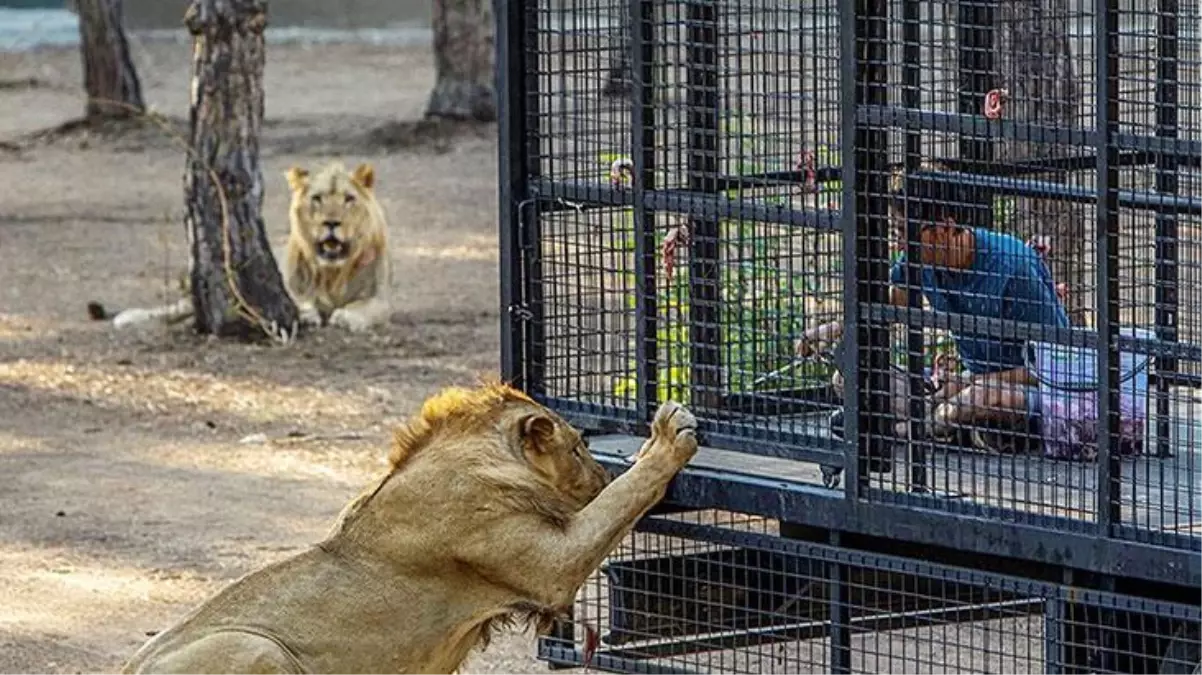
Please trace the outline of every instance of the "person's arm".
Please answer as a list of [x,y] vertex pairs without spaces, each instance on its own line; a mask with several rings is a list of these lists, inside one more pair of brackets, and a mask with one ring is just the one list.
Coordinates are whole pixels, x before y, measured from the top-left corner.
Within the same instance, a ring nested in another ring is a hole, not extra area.
[[[808,357],[821,350],[824,346],[837,341],[841,339],[844,328],[842,321],[833,321],[815,327],[804,332],[795,345],[796,352],[799,356]],[[904,256],[892,264],[890,278],[889,301],[893,306],[904,307],[909,306],[909,292],[905,285]]]
[[1012,307],[1005,315],[1021,321],[1064,327],[1071,325],[1066,310],[1060,298],[1051,275],[1041,261],[1036,259],[1025,269],[1016,274],[1004,292],[1003,301]]
[[905,254],[903,254],[891,265],[890,279],[889,298],[890,304],[896,307],[910,307],[909,298],[910,289],[907,287],[906,278]]

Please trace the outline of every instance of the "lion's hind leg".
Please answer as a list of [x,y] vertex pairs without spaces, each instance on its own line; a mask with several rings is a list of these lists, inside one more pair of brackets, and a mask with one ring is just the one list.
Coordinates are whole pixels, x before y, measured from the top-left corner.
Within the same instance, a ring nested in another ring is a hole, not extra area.
[[296,659],[277,642],[267,637],[239,630],[228,630],[207,635],[178,648],[138,663],[135,668],[123,671],[141,673],[201,673],[205,674],[246,673],[250,674],[299,673],[303,671]]

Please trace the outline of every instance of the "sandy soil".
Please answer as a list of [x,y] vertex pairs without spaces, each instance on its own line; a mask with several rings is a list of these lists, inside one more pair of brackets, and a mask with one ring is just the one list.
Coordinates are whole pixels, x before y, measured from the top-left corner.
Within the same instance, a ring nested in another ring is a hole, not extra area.
[[[267,115],[263,154],[268,189],[264,211],[273,244],[281,247],[286,233],[284,169],[326,161],[342,141],[357,141],[342,159],[376,163],[380,195],[393,227],[397,308],[388,328],[372,336],[353,336],[331,329],[286,348],[220,344],[162,328],[122,334],[86,317],[85,302],[95,298],[117,307],[159,302],[173,291],[169,281],[186,263],[181,211],[183,151],[158,132],[139,132],[116,139],[75,134],[30,144],[20,138],[71,119],[83,110],[78,55],[74,49],[0,55],[0,92],[0,141],[0,165],[0,541],[0,670],[7,672],[113,671],[142,641],[231,580],[321,538],[341,506],[383,466],[389,428],[441,386],[496,370],[498,347],[495,130],[449,138],[402,137],[399,150],[371,152],[360,132],[387,122],[418,118],[434,76],[428,48],[272,47],[267,70]],[[184,45],[147,44],[137,54],[147,100],[172,119],[187,119],[188,49]],[[529,635],[503,638],[466,666],[466,672],[542,672]]]

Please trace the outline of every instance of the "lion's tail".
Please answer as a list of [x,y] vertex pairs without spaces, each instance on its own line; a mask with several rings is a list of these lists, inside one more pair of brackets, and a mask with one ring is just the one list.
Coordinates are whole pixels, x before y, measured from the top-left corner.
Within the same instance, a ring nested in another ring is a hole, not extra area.
[[114,312],[107,309],[100,302],[92,301],[87,304],[88,316],[93,320],[112,320],[113,325],[118,328],[122,328],[154,321],[159,321],[170,324],[187,318],[193,315],[193,308],[191,298],[183,298],[173,303],[151,308],[131,308]]
[[107,310],[103,304],[97,301],[92,301],[87,303],[87,309],[90,319],[97,321],[105,320],[113,318],[116,314]]

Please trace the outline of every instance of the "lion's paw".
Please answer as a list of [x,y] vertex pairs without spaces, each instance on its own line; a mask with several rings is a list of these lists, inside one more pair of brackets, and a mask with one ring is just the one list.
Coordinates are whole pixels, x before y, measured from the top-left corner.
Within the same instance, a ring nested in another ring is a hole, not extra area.
[[338,309],[331,313],[329,323],[333,326],[338,326],[349,330],[353,332],[363,332],[371,329],[371,323],[369,319],[363,315],[357,312],[344,309]]
[[695,432],[697,425],[697,420],[691,412],[681,404],[674,401],[665,401],[658,409],[653,419],[653,429],[661,434],[674,438],[685,432]]
[[695,416],[681,404],[673,401],[667,401],[660,406],[653,419],[651,437],[643,446],[634,459],[637,461],[649,455],[662,452],[670,454],[674,463],[682,466],[692,458],[698,447],[696,432],[698,424]]
[[300,324],[311,327],[316,327],[321,325],[321,318],[320,313],[315,306],[305,304],[298,306],[298,317]]

